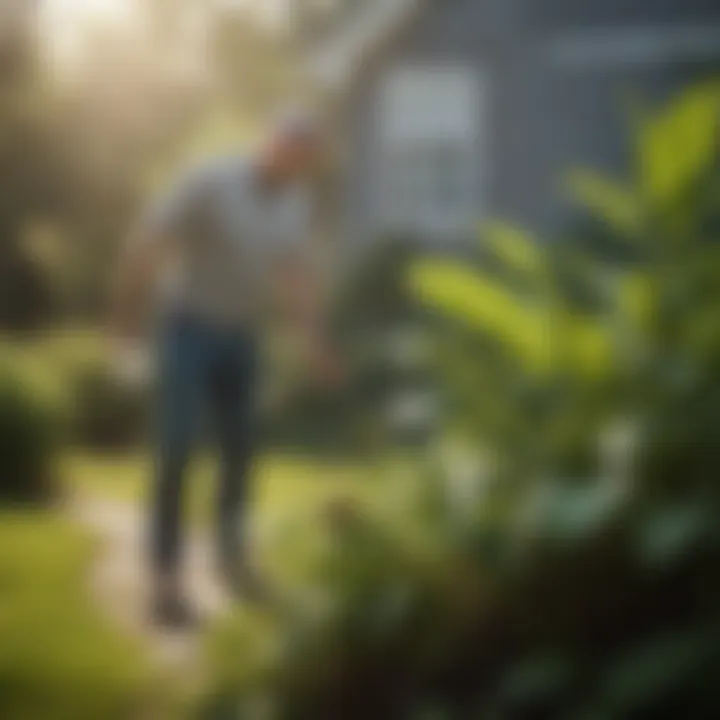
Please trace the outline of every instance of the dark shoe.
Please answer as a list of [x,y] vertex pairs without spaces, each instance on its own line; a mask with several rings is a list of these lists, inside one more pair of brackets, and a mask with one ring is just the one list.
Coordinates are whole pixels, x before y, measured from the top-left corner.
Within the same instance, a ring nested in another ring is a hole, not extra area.
[[180,595],[176,594],[164,594],[157,596],[153,603],[152,610],[152,618],[155,625],[163,628],[175,630],[187,630],[195,628],[199,623],[199,617],[197,613],[190,603]]
[[237,600],[262,605],[272,603],[273,595],[264,577],[255,569],[243,562],[230,567],[225,567],[223,573],[226,582],[233,595]]

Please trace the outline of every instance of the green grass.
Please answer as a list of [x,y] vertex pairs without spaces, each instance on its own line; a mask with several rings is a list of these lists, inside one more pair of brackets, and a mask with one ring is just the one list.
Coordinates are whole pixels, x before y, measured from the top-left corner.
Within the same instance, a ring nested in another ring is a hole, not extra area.
[[[278,583],[285,585],[304,581],[316,559],[324,550],[317,545],[324,542],[318,529],[327,522],[327,505],[337,500],[350,503],[360,512],[373,508],[384,508],[392,499],[388,495],[383,477],[389,471],[386,463],[382,469],[373,465],[271,455],[265,455],[257,461],[252,478],[253,489],[249,514],[256,557]],[[148,454],[140,453],[112,457],[75,453],[65,459],[64,476],[76,491],[136,505],[144,512],[149,485],[152,481],[152,462]],[[201,528],[212,522],[214,506],[215,480],[215,465],[209,456],[201,456],[188,473],[186,513],[191,522]]]
[[111,720],[118,718],[163,717],[162,685],[153,674],[141,648],[135,641],[115,631],[102,615],[90,595],[88,572],[94,549],[93,541],[70,523],[45,513],[14,513],[2,511],[0,517],[0,716],[15,720]]
[[[314,589],[318,581],[318,573],[324,574],[327,557],[335,541],[328,533],[328,504],[337,499],[349,500],[358,512],[385,513],[404,518],[414,479],[406,471],[406,463],[386,458],[377,464],[333,461],[265,454],[257,461],[252,480],[253,490],[251,521],[255,527],[255,559],[265,569],[272,584],[292,606],[315,602]],[[262,682],[266,668],[272,666],[277,649],[284,641],[282,624],[275,611],[239,604],[230,615],[209,627],[204,639],[204,661],[208,674],[205,701],[224,688],[253,687]],[[64,474],[74,490],[137,505],[142,513],[152,478],[152,460],[147,452],[139,452],[112,457],[75,452],[65,458]],[[212,516],[215,482],[215,462],[205,453],[188,471],[187,510],[193,522],[201,528]]]
[[[375,486],[370,468],[358,464],[302,459],[266,454],[257,461],[252,475],[253,501],[259,515],[303,515],[322,505],[328,498],[340,496],[358,499],[371,496]],[[147,498],[152,476],[152,460],[148,453],[139,452],[115,456],[80,453],[71,454],[64,462],[63,475],[74,489],[126,502],[141,503]],[[187,508],[191,518],[198,523],[211,517],[216,486],[215,477],[216,466],[211,457],[202,456],[189,468],[187,482]]]

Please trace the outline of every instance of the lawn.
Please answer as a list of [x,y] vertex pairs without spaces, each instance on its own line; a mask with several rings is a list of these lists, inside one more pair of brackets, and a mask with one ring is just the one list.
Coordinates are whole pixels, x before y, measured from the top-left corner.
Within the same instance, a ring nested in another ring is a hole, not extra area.
[[[303,515],[322,505],[328,498],[339,496],[357,499],[370,498],[377,486],[372,468],[365,464],[303,458],[266,454],[257,461],[252,477],[254,505],[259,516]],[[63,475],[73,489],[132,503],[142,503],[146,498],[152,478],[152,459],[148,453],[136,452],[114,456],[82,453],[71,453],[64,461]],[[199,458],[188,471],[187,488],[187,510],[194,521],[201,523],[211,517],[215,486],[215,462],[207,455]]]
[[[305,575],[313,554],[312,544],[317,536],[313,531],[326,515],[325,508],[334,501],[341,500],[361,508],[384,502],[383,483],[377,468],[368,463],[336,461],[265,454],[257,462],[253,472],[250,519],[252,536],[257,559],[270,570],[275,577],[290,582]],[[143,513],[152,477],[152,461],[148,453],[138,452],[114,456],[72,453],[64,460],[63,475],[72,490],[135,505]],[[202,529],[212,522],[214,506],[215,464],[212,458],[206,455],[200,457],[188,471],[186,503],[186,515],[197,528]]]
[[[358,512],[376,515],[388,513],[395,517],[405,517],[412,483],[402,482],[404,462],[385,458],[379,461],[326,460],[308,457],[294,457],[267,453],[258,460],[253,475],[253,494],[249,516],[254,557],[270,574],[275,584],[289,587],[307,582],[317,560],[325,551],[322,529],[327,523],[334,507],[351,505]],[[147,453],[138,452],[114,457],[81,453],[70,454],[65,460],[64,474],[71,488],[77,491],[136,505],[140,513],[145,511],[144,503],[152,476],[152,462]],[[202,530],[212,521],[215,481],[214,464],[209,456],[201,456],[188,474],[187,514],[196,528]]]
[[88,579],[94,548],[93,540],[66,521],[45,512],[17,512],[1,511],[0,517],[0,716],[14,720],[100,720],[177,717],[176,711],[170,712],[163,686],[137,642],[116,631],[103,616],[91,597]]
[[[117,630],[93,599],[89,580],[95,549],[95,541],[75,525],[51,512],[24,512],[4,510],[0,514],[0,717],[15,720],[109,720],[178,718],[182,701],[168,677],[147,657],[142,642]],[[329,497],[340,494],[361,499],[367,492],[366,472],[357,466],[266,457],[259,461],[255,480],[257,513],[265,527],[280,525],[287,520],[298,520],[307,527],[308,518]],[[95,494],[140,506],[150,474],[151,461],[141,452],[118,457],[73,454],[65,459],[63,473],[75,491]],[[202,457],[188,482],[191,490],[189,508],[200,528],[209,514],[212,497],[212,462]],[[270,550],[271,561],[287,578],[296,570],[295,549],[286,546],[281,558]]]

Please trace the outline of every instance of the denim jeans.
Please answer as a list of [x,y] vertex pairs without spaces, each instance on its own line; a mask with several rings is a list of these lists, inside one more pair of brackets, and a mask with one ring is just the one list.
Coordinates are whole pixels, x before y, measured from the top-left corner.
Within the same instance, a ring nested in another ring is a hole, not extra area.
[[152,559],[155,570],[160,573],[175,572],[181,558],[183,497],[188,463],[207,418],[211,421],[212,438],[220,454],[220,472],[216,509],[216,536],[219,561],[223,565],[240,561],[243,548],[243,514],[253,447],[253,413],[256,378],[256,344],[252,333],[239,329],[221,328],[183,315],[166,319],[161,330],[158,375],[158,433],[156,474],[152,502]]

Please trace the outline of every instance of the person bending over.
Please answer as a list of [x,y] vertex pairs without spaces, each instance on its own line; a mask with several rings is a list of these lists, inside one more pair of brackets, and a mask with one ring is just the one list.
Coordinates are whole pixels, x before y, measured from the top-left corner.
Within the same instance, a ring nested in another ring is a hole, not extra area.
[[182,500],[186,469],[207,408],[210,412],[221,461],[216,523],[217,549],[220,570],[230,589],[240,596],[258,595],[261,586],[252,568],[245,539],[249,471],[254,448],[253,427],[255,389],[258,376],[258,332],[270,302],[280,302],[288,317],[302,327],[320,367],[330,356],[322,337],[318,288],[307,246],[311,203],[309,182],[321,158],[324,140],[314,119],[298,116],[280,121],[258,152],[225,156],[193,171],[173,188],[167,197],[144,216],[130,238],[123,254],[113,307],[112,330],[115,343],[125,350],[137,346],[145,325],[148,295],[165,270],[172,269],[172,282],[167,286],[160,316],[157,361],[158,401],[157,461],[151,503],[152,608],[156,620],[163,625],[184,625],[195,619],[181,582]]

